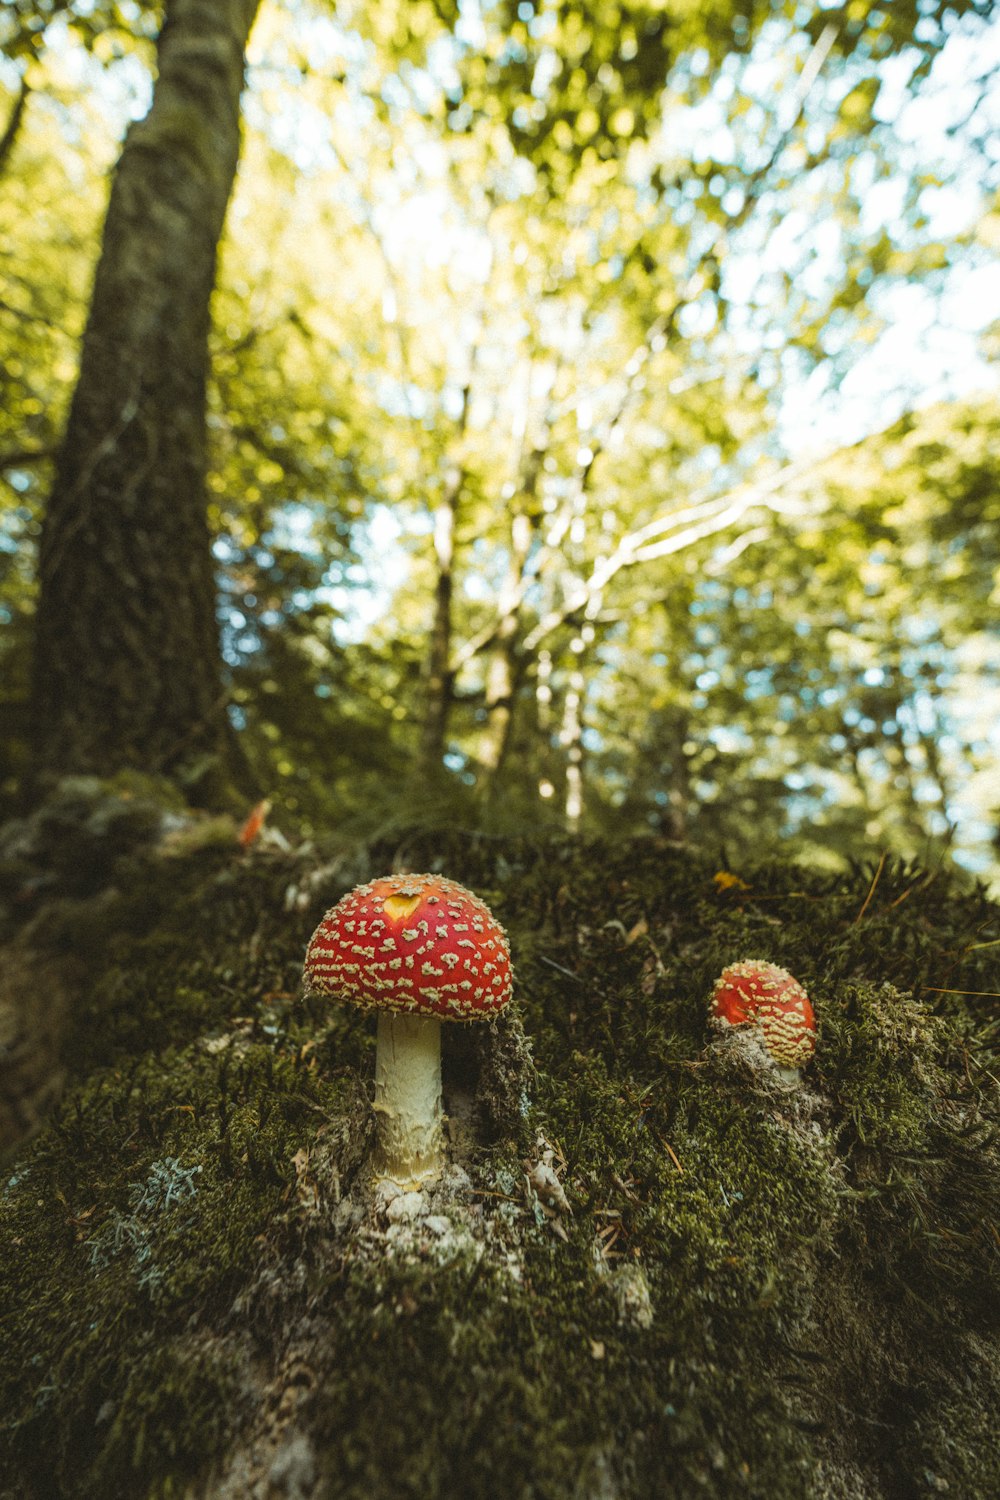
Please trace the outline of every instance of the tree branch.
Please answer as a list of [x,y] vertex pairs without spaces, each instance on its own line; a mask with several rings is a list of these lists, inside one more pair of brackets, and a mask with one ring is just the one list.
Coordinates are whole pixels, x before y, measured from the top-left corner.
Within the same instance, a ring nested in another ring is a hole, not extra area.
[[523,650],[531,653],[547,637],[583,610],[590,618],[596,614],[604,591],[613,578],[626,569],[681,551],[698,541],[722,532],[752,510],[762,505],[777,509],[779,503],[776,498],[786,486],[819,466],[825,460],[796,462],[785,466],[765,480],[741,486],[728,494],[708,499],[658,519],[625,536],[610,556],[597,560],[588,579],[580,582],[561,605],[545,614],[523,640]]
[[53,448],[36,448],[16,450],[0,456],[0,473],[5,473],[19,468],[28,467],[54,457],[57,449]]
[[5,171],[22,126],[29,97],[32,92],[26,72],[21,76],[19,88],[8,122],[0,138],[0,173]]

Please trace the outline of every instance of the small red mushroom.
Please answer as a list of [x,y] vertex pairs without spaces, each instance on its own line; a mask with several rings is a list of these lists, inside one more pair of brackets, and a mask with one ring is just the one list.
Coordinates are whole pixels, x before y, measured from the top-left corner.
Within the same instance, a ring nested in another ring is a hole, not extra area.
[[491,1020],[508,1004],[512,993],[512,968],[506,935],[480,898],[446,877],[426,874],[383,877],[351,891],[324,916],[307,947],[304,975],[306,991],[379,1011],[376,1059],[375,1111],[378,1119],[378,1174],[406,1185],[438,1176],[444,1162],[443,1112],[441,1099],[440,1022]]
[[763,960],[748,959],[727,967],[715,983],[710,1008],[712,1016],[731,1025],[751,1024],[757,1027],[767,1050],[782,1077],[793,1082],[815,1051],[816,1025],[812,1004],[801,984],[786,970]]

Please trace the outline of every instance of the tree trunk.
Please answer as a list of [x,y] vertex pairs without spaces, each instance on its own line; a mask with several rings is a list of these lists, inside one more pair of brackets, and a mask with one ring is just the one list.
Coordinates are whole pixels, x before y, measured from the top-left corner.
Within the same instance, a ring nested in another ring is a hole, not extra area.
[[586,690],[586,677],[582,658],[577,653],[568,676],[560,735],[560,744],[565,752],[565,798],[564,809],[566,825],[572,832],[578,830],[583,812],[583,761],[584,757],[583,736],[583,707]]
[[[500,621],[487,669],[486,682],[486,707],[487,721],[481,745],[480,758],[485,773],[487,801],[493,800],[498,792],[513,735],[516,699],[526,669],[519,648],[521,629],[520,596],[534,531],[530,515],[520,510],[512,518],[510,552],[507,571],[499,601]],[[533,493],[533,480],[529,493]]]
[[669,838],[682,843],[688,836],[690,812],[694,801],[692,792],[689,759],[684,749],[690,734],[690,718],[686,709],[679,706],[665,715],[664,737],[669,763],[665,789],[668,799],[660,820],[662,832]]
[[505,766],[513,732],[515,699],[522,674],[521,666],[516,654],[516,639],[517,619],[513,618],[501,628],[500,637],[489,661],[486,680],[486,704],[487,722],[482,743],[481,757],[490,797],[496,793]]
[[206,390],[211,297],[220,235],[239,157],[244,51],[259,0],[169,0],[158,46],[158,77],[149,114],[128,131],[112,188],[79,375],[41,538],[33,697],[36,767],[43,772],[110,771],[128,766],[165,773],[206,754],[231,758],[215,611],[216,591],[206,512]]
[[435,514],[434,543],[437,570],[436,575],[434,609],[427,659],[425,713],[421,731],[419,769],[422,776],[434,776],[440,773],[445,750],[454,683],[454,673],[451,666],[452,650],[455,534],[463,475],[459,469],[448,478],[445,494]]

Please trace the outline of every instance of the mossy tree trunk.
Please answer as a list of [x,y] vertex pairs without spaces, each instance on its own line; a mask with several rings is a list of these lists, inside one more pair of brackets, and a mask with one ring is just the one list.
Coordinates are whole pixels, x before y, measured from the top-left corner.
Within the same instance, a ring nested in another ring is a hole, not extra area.
[[149,113],[129,130],[114,178],[77,384],[43,528],[32,713],[37,767],[44,772],[112,770],[127,766],[167,772],[199,756],[231,754],[215,610],[215,585],[206,508],[206,393],[210,307],[219,241],[238,162],[245,47],[260,0],[168,0],[158,51],[158,76]]

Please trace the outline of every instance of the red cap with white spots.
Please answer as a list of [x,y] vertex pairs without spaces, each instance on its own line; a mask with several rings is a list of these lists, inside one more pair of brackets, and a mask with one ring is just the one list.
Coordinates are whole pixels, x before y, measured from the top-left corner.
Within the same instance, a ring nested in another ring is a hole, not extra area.
[[779,1066],[788,1069],[800,1069],[809,1061],[815,1049],[816,1025],[813,1008],[803,987],[787,970],[762,960],[748,959],[727,967],[715,983],[711,1004],[711,1015],[732,1025],[751,1023],[758,1027],[770,1055]]
[[442,876],[423,874],[384,877],[353,889],[324,916],[308,945],[304,973],[306,990],[365,1007],[450,1020],[491,1019],[508,1004],[512,993],[512,969],[507,936],[481,900],[456,882]]

